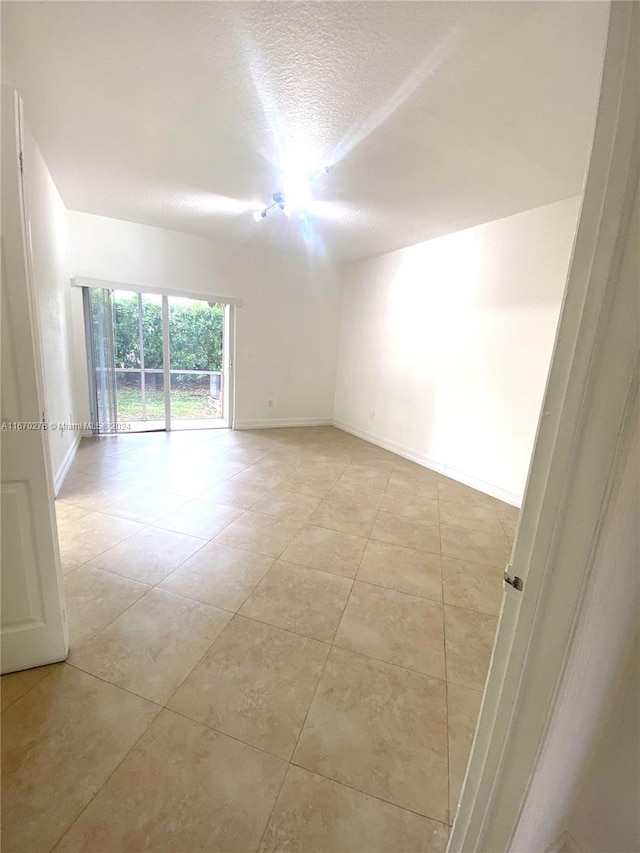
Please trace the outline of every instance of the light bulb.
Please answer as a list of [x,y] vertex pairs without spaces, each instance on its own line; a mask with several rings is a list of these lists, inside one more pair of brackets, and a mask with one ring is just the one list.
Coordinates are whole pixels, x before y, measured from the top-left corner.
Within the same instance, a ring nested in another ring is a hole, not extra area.
[[252,215],[254,220],[254,221],[259,222],[263,217],[263,212],[259,210],[255,210]]

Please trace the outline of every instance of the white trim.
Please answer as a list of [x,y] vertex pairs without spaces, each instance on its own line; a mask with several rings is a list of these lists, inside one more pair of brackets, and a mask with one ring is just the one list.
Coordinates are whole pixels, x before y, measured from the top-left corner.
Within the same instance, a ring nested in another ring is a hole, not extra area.
[[228,425],[231,429],[235,429],[235,389],[236,317],[235,306],[229,305],[225,311],[223,343],[224,349],[223,378],[224,384],[223,411]]
[[416,453],[400,444],[381,438],[375,434],[343,422],[334,420],[333,424],[336,428],[364,439],[369,442],[381,447],[420,465],[464,484],[513,506],[520,507],[522,496],[508,491],[498,486],[486,482],[474,476],[450,467],[425,455]]
[[71,286],[80,288],[85,287],[115,290],[121,290],[166,296],[173,296],[242,307],[243,300],[235,297],[198,293],[182,289],[173,289],[163,288],[152,285],[144,285],[110,281],[84,277],[72,277]]
[[334,424],[331,418],[325,419],[299,418],[297,419],[265,420],[259,421],[235,421],[233,428],[237,430],[244,430],[273,428],[300,427],[330,426]]
[[163,358],[163,375],[164,397],[165,408],[164,406],[165,421],[164,428],[167,433],[171,431],[172,427],[171,418],[171,384],[170,343],[170,318],[168,302],[168,295],[162,295],[162,336]]
[[[638,238],[631,221],[639,167],[636,133],[638,116],[638,47],[635,32],[640,21],[640,5],[615,1],[611,6],[605,63],[592,152],[567,286],[512,560],[514,572],[525,581],[521,596],[505,596],[479,722],[448,850],[462,853],[492,850],[537,852],[545,850],[563,829],[591,742],[584,710],[597,714],[611,686],[606,678],[592,678],[609,674],[615,656],[620,654],[622,624],[634,606],[633,578],[595,560],[606,525],[617,466],[625,452],[638,346],[637,325],[637,273],[633,272],[632,241]],[[574,642],[588,624],[592,643],[609,658],[605,666]],[[601,580],[599,606],[588,612],[589,594]],[[586,697],[574,688],[588,679],[593,687]],[[607,622],[591,617],[600,610]]]
[[79,432],[74,435],[74,440],[64,457],[61,464],[55,473],[53,479],[54,496],[57,497],[63,485],[65,479],[73,463],[81,440],[85,433]]

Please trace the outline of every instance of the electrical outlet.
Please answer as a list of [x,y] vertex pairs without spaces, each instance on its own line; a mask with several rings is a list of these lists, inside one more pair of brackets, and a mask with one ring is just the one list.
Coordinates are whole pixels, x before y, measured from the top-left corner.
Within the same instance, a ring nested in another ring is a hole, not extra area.
[[375,412],[373,409],[370,413],[369,417],[372,422],[375,418]]
[[267,404],[269,408],[273,408],[273,400],[268,400],[268,402]]

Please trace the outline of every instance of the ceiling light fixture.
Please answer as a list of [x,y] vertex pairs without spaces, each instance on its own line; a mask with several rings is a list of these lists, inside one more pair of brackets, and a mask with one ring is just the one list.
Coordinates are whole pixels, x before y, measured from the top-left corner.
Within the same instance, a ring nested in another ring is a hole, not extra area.
[[254,221],[258,222],[262,219],[266,218],[269,212],[276,208],[281,210],[288,215],[295,211],[304,209],[311,198],[312,188],[318,178],[331,171],[331,166],[325,166],[309,175],[289,175],[284,178],[284,191],[273,192],[272,203],[261,210],[255,210],[252,214]]

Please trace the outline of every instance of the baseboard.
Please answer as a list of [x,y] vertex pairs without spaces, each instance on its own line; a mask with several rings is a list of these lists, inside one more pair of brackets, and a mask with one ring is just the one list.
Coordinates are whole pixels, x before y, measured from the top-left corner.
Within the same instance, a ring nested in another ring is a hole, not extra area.
[[326,426],[331,426],[333,423],[332,419],[301,419],[291,419],[252,421],[244,421],[234,420],[234,429],[239,430],[261,429],[268,428],[303,427]]
[[443,463],[426,456],[397,443],[380,437],[373,433],[336,420],[332,424],[337,428],[361,438],[416,463],[468,486],[516,507],[520,507],[522,502],[522,496],[508,491],[500,487],[450,467]]
[[57,497],[61,489],[67,474],[75,458],[82,436],[80,433],[74,433],[74,440],[67,452],[58,470],[54,476],[54,495]]

